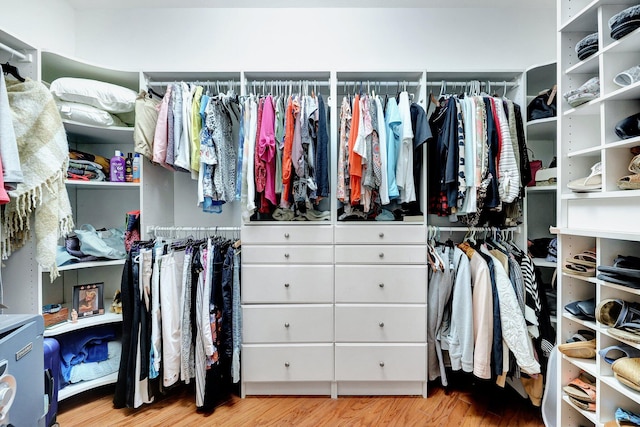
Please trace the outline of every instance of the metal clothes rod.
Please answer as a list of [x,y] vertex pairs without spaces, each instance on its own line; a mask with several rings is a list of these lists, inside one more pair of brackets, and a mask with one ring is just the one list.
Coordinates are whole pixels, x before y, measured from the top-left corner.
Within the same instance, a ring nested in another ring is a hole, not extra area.
[[519,233],[521,232],[521,226],[503,228],[495,227],[468,227],[464,226],[456,227],[427,226],[429,231],[454,232],[486,232],[484,231],[490,232],[511,231]]
[[[491,86],[502,87],[506,85],[508,87],[517,87],[518,83],[514,82],[496,81],[479,81],[480,85],[485,86],[488,84]],[[471,80],[467,81],[444,81],[444,85],[468,85]],[[426,85],[429,86],[438,86],[438,87],[442,86],[442,81],[438,82],[427,82]]]
[[20,60],[26,62],[32,62],[32,59],[31,55],[28,55],[20,52],[4,44],[0,43],[0,49],[5,51],[11,54],[16,57]]
[[197,231],[240,231],[240,227],[218,226],[206,226],[201,227],[187,226],[147,226],[146,230],[148,234],[149,233],[154,233],[158,231]]
[[309,86],[319,86],[326,87],[330,86],[330,82],[323,80],[318,81],[312,80],[308,80],[304,79],[302,80],[250,80],[246,82],[246,86],[260,86],[267,85],[265,86],[286,85],[296,85],[305,84]]
[[[224,86],[228,86],[230,85],[240,87],[241,83],[237,81],[214,80],[206,81],[196,81],[180,80],[187,83],[204,86],[210,86],[215,85]],[[146,84],[148,86],[166,86],[180,82],[176,80],[174,81],[168,81],[164,82],[160,81],[147,81]]]
[[351,86],[356,85],[360,85],[364,86],[368,84],[378,86],[376,85],[387,86],[419,86],[421,83],[417,81],[408,81],[404,80],[394,81],[386,81],[366,80],[350,81],[346,81],[338,80],[337,85],[339,87],[343,85],[347,85]]

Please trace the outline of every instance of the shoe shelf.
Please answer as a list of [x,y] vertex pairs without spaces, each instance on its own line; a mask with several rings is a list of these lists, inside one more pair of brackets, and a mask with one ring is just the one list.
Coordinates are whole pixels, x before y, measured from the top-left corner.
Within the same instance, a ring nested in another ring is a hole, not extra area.
[[572,65],[565,70],[565,74],[594,74],[598,72],[599,68],[598,53],[597,53],[577,63]]
[[[569,400],[568,396],[565,394],[563,394],[562,398],[564,402],[570,406],[577,411],[588,420],[594,424],[597,424],[597,420],[596,413],[579,408]],[[566,424],[561,424],[564,425]]]
[[584,148],[579,150],[573,151],[568,152],[567,155],[568,158],[575,157],[580,157],[584,156],[586,157],[591,156],[591,157],[595,156],[599,156],[600,153],[602,148],[599,144],[598,146]]
[[576,1],[564,1],[560,6],[558,19],[559,21],[559,31],[564,32],[572,32],[593,30],[597,29],[598,8],[607,5],[617,5],[624,9],[624,6],[629,6],[637,4],[637,0],[580,0]]
[[609,282],[600,279],[596,279],[599,285],[605,288],[613,290],[625,292],[630,294],[635,295],[640,297],[640,289],[635,289],[630,287]]
[[623,231],[621,232],[605,230],[595,228],[591,229],[581,228],[566,228],[560,227],[558,230],[558,234],[567,235],[592,237],[619,240],[637,241],[640,242],[640,234],[636,232],[634,233],[627,231]]
[[565,311],[564,310],[562,317],[567,320],[574,322],[584,327],[595,330],[597,329],[597,326],[595,321],[581,319]]
[[606,402],[606,405],[612,408],[611,411],[614,412],[617,407],[630,408],[637,407],[637,403],[640,399],[640,393],[637,392],[622,384],[611,374],[607,375],[602,375],[600,378],[601,389],[606,393],[609,389],[618,395],[612,401]]
[[596,377],[597,370],[596,363],[595,359],[587,359],[575,358],[569,357],[565,355],[562,355],[562,358],[575,366],[580,369]]
[[597,284],[597,279],[594,277],[582,276],[563,272],[562,275],[568,278],[571,278],[586,282],[593,284]]

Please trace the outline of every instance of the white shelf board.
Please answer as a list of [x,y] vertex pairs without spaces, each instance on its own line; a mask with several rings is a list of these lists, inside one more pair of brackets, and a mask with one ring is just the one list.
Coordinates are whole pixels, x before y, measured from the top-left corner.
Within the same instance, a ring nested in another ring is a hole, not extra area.
[[597,376],[596,360],[594,359],[575,358],[569,357],[563,354],[562,357],[577,367],[581,369],[594,376]]
[[589,156],[598,155],[602,147],[600,145],[596,145],[598,146],[588,147],[580,150],[572,151],[568,153],[567,152],[567,157],[571,158],[572,157]]
[[103,127],[84,124],[67,120],[63,120],[64,127],[68,135],[78,138],[79,142],[85,142],[109,144],[133,144],[133,139],[134,127]]
[[616,141],[609,143],[607,143],[602,147],[606,149],[619,148],[630,148],[635,146],[640,145],[640,137],[633,137],[635,138],[631,138],[623,140]]
[[58,401],[62,401],[79,393],[93,389],[102,386],[106,385],[113,384],[117,381],[118,375],[118,371],[113,373],[90,381],[84,381],[74,384],[70,384],[58,391]]
[[594,412],[584,410],[579,408],[571,402],[566,394],[563,394],[562,399],[575,409],[577,411],[590,421],[595,425],[597,425],[597,420],[596,413]]
[[535,266],[540,267],[546,267],[553,268],[557,267],[557,263],[556,262],[546,261],[545,258],[533,258],[532,260]]
[[555,140],[556,135],[557,123],[557,117],[549,117],[551,118],[540,119],[531,121],[526,123],[527,135],[527,140],[543,140],[547,139],[551,140]]
[[609,53],[633,53],[637,52],[640,48],[640,29],[637,29],[632,32],[626,35],[622,38],[614,41],[602,49],[602,54]]
[[607,288],[619,290],[624,292],[636,295],[640,295],[640,289],[636,289],[631,287],[613,283],[600,279],[596,279],[601,283],[601,286],[607,287]]
[[[109,311],[112,303],[112,299],[104,299],[104,305],[105,313],[101,315],[97,315],[84,318],[79,318],[77,322],[68,321],[45,328],[44,335],[46,337],[53,337],[86,328],[122,322],[122,314],[113,313]],[[64,304],[69,308],[68,305]]]
[[563,114],[565,116],[569,116],[592,115],[597,115],[599,112],[600,98],[596,98],[586,103],[570,109],[566,110]]
[[616,378],[612,376],[600,375],[600,380],[615,390],[631,399],[632,401],[640,402],[640,393],[637,392],[619,382]]
[[581,61],[569,67],[565,70],[565,74],[588,74],[597,73],[599,69],[599,62],[598,58],[601,53],[597,52],[596,53]]
[[594,284],[597,284],[597,279],[594,277],[577,275],[575,274],[570,274],[563,271],[562,274],[563,276],[581,280],[587,282]]
[[82,187],[97,189],[131,189],[140,188],[140,183],[126,182],[120,182],[98,181],[92,181],[74,180],[68,179],[64,181],[67,186]]
[[600,99],[602,101],[612,101],[633,100],[637,100],[640,96],[640,82],[636,82],[636,83],[620,88],[612,92],[602,96]]
[[560,24],[559,31],[565,32],[588,31],[597,32],[597,27],[596,22],[598,8],[603,5],[607,5],[611,4],[618,5],[634,5],[638,3],[637,0],[594,0],[589,3],[565,22]]
[[[102,267],[124,265],[127,259],[119,259],[117,260],[98,261],[84,262],[80,262],[72,264],[57,267],[59,271],[69,271],[83,269],[87,268]],[[49,268],[42,268],[42,273],[49,273]]]
[[[595,199],[632,198],[636,198],[640,197],[640,190],[616,190],[612,191],[599,191],[584,193],[566,193],[562,195],[562,200],[585,199]],[[630,229],[632,225],[630,222]]]
[[620,232],[614,232],[603,230],[580,229],[572,228],[558,228],[558,234],[567,235],[579,236],[594,237],[618,240],[636,241],[640,241],[640,233],[634,233],[630,232],[626,233]]
[[574,316],[563,310],[562,317],[564,318],[580,324],[588,328],[595,330],[597,330],[597,326],[595,321],[590,320],[586,320],[580,319],[575,316]]

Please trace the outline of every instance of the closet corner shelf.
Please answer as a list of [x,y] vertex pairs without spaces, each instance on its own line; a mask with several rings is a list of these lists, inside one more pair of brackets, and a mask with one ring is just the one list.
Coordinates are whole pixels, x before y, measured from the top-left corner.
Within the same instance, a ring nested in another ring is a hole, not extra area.
[[526,123],[527,129],[527,139],[530,140],[543,139],[541,140],[550,139],[555,139],[556,134],[557,122],[557,116],[548,118],[531,121]]
[[[62,266],[58,267],[58,271],[69,271],[81,269],[98,267],[113,266],[124,265],[126,261],[125,259],[119,259],[117,260],[98,261],[88,262],[80,262],[72,264]],[[49,268],[42,268],[42,273],[49,273]]]
[[[46,337],[53,337],[82,329],[103,325],[122,322],[123,317],[122,314],[113,313],[109,311],[113,300],[111,299],[104,299],[104,305],[105,313],[101,315],[97,315],[85,318],[79,318],[76,323],[69,321],[45,328],[44,335]],[[64,304],[69,308],[68,304]]]
[[79,393],[93,389],[102,386],[106,385],[113,384],[117,381],[118,375],[118,371],[113,373],[90,381],[84,381],[77,383],[68,385],[60,390],[59,389],[58,396],[58,400],[61,401],[73,396]]
[[133,139],[134,127],[104,127],[88,125],[67,120],[63,120],[63,123],[68,135],[76,137],[83,140],[80,142],[87,142],[109,144],[133,144]]
[[140,183],[126,182],[106,182],[94,181],[72,180],[68,179],[64,181],[67,186],[84,187],[89,187],[93,189],[113,189],[117,188],[124,189],[129,189],[138,188],[142,185]]
[[535,266],[540,267],[546,267],[553,268],[557,267],[557,263],[556,262],[548,261],[547,262],[545,258],[533,258],[532,260]]
[[640,96],[640,82],[637,82],[628,86],[622,87],[602,96],[600,101],[616,101],[633,100],[637,100]]
[[597,238],[602,238],[618,240],[636,241],[640,241],[640,233],[620,232],[603,230],[591,229],[563,228],[558,228],[558,234],[565,235],[581,236]]

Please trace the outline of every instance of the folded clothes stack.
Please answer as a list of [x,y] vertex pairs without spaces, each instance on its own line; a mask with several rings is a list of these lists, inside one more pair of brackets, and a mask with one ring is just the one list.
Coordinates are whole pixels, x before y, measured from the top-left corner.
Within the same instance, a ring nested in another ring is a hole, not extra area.
[[576,44],[575,49],[579,59],[583,60],[595,54],[598,50],[598,32],[587,35]]
[[640,289],[640,258],[633,256],[627,256],[619,255],[614,260],[613,265],[609,266],[603,265],[597,267],[598,273],[597,278],[608,282],[618,284],[636,289]]
[[67,179],[75,180],[94,181],[109,181],[110,160],[102,156],[71,149],[69,149],[69,164],[67,172]]
[[632,32],[640,26],[640,5],[636,5],[625,9],[612,17],[611,17],[608,22],[611,38],[617,40]]

